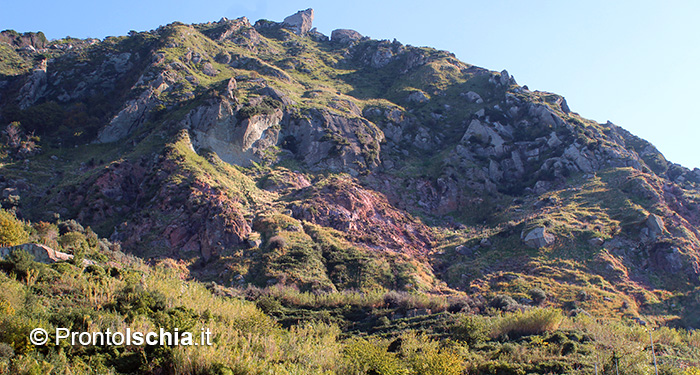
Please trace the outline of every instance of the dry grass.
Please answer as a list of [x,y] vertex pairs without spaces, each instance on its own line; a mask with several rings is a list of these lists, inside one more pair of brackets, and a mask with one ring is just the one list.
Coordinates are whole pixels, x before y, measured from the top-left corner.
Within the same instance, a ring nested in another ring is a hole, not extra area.
[[529,335],[536,335],[557,330],[564,319],[561,310],[545,308],[533,308],[533,309],[515,312],[515,313],[502,316],[494,325],[492,333],[492,337],[501,337],[506,336],[513,338]]

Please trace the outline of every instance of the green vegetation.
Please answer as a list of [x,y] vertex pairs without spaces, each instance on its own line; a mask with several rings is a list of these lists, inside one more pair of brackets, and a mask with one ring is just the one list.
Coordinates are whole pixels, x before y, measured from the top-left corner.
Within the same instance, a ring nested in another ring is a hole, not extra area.
[[[333,323],[324,323],[323,314],[307,315],[284,328],[260,310],[273,312],[275,303],[291,312],[306,306],[319,312],[360,307],[354,314],[367,316],[401,310],[402,302],[389,294],[354,293],[304,294],[294,290],[272,289],[255,293],[251,290],[230,293],[215,286],[209,290],[201,283],[183,280],[183,268],[168,260],[151,267],[118,252],[107,252],[109,262],[83,268],[66,263],[38,264],[20,253],[3,262],[0,274],[0,354],[0,369],[25,374],[35,371],[85,373],[148,373],[160,371],[177,374],[202,373],[270,373],[345,374],[368,373],[393,374],[460,374],[467,370],[472,373],[485,374],[530,372],[543,374],[563,370],[572,373],[588,373],[597,359],[600,367],[611,367],[606,361],[615,353],[622,358],[619,363],[622,374],[649,371],[648,335],[644,328],[611,321],[602,323],[586,317],[564,318],[558,310],[534,309],[511,313],[479,316],[445,311],[412,318],[386,318],[376,320],[376,327],[388,324],[394,328],[374,334],[347,334],[353,325],[345,325],[346,318]],[[29,330],[40,326],[50,332],[58,327],[92,331],[175,329],[196,334],[205,326],[214,333],[213,347],[160,346],[71,346],[64,342],[57,346],[35,346],[28,342]],[[659,363],[672,374],[682,374],[670,367],[677,363],[700,365],[700,338],[697,333],[663,328],[653,332]],[[437,321],[422,327],[411,322],[444,315],[444,331],[435,331]],[[418,304],[412,303],[410,308],[448,306],[445,300],[436,305],[427,300]]]
[[[239,21],[193,25],[176,22],[153,31],[95,41],[66,38],[40,53],[0,45],[2,95],[3,141],[0,151],[0,246],[37,243],[74,255],[71,261],[45,265],[18,249],[0,262],[0,373],[347,374],[592,374],[596,365],[602,374],[651,373],[649,334],[638,322],[657,328],[652,334],[663,375],[697,375],[700,362],[700,335],[680,328],[700,325],[700,289],[697,276],[699,181],[691,172],[667,162],[650,144],[608,124],[599,124],[563,110],[561,96],[497,83],[501,75],[460,62],[448,52],[364,39],[350,47],[298,35],[265,20],[256,28]],[[106,329],[174,329],[195,334],[204,326],[216,335],[212,347],[142,346],[34,346],[27,341],[33,327],[98,331]],[[266,129],[250,167],[230,165],[202,145],[203,136],[224,144],[251,116],[281,114],[282,120]],[[34,64],[48,59],[51,90],[19,100]],[[522,238],[534,228],[544,228],[555,240],[539,248],[526,247]],[[127,135],[112,144],[94,144],[98,132],[111,122]],[[647,221],[651,213],[663,218],[666,228],[655,234]],[[485,131],[465,138],[466,128],[478,118]],[[120,244],[147,261],[122,254]],[[595,174],[575,164],[589,161]]]
[[17,245],[25,242],[28,238],[28,234],[23,223],[17,219],[14,213],[1,209],[0,210],[0,247],[11,246]]
[[10,46],[0,42],[0,76],[14,76],[26,73],[32,68],[31,60],[26,59],[21,56]]

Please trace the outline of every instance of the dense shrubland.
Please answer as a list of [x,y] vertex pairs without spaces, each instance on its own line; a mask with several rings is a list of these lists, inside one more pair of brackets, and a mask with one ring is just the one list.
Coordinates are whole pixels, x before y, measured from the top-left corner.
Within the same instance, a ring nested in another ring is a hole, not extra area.
[[[34,262],[28,254],[17,251],[3,261],[0,276],[0,372],[27,374],[52,373],[101,373],[252,374],[259,373],[292,374],[459,374],[592,373],[595,361],[608,374],[613,368],[613,355],[617,357],[621,375],[653,371],[648,333],[644,327],[619,321],[599,321],[585,316],[567,317],[560,310],[536,307],[508,312],[486,306],[485,314],[469,313],[481,307],[466,296],[441,296],[380,290],[354,291],[320,294],[282,287],[236,289],[186,280],[187,270],[183,265],[169,260],[150,265],[117,251],[100,252],[104,261],[85,267],[63,262],[48,265]],[[62,326],[76,331],[133,330],[145,331],[176,328],[197,334],[204,326],[214,333],[213,345],[209,347],[145,346],[121,347],[81,346],[35,346],[28,342],[29,332],[37,326],[51,331]],[[698,369],[686,366],[700,364],[700,333],[663,327],[652,332],[662,374],[696,374]]]

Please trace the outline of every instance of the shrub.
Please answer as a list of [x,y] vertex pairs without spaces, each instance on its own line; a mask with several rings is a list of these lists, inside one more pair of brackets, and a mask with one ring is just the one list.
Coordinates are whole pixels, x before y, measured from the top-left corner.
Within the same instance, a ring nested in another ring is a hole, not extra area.
[[9,255],[8,260],[12,265],[12,269],[20,278],[24,279],[27,275],[30,269],[32,269],[35,267],[34,256],[24,250],[15,250]]
[[60,236],[58,241],[62,248],[67,249],[76,249],[80,247],[87,247],[86,236],[79,232],[69,232]]
[[237,116],[239,121],[244,121],[244,120],[257,115],[269,115],[273,113],[276,109],[281,107],[283,105],[279,101],[275,100],[268,96],[265,96],[261,102],[257,105],[253,106],[249,105],[242,108],[237,112]]
[[84,273],[89,274],[99,277],[104,277],[106,276],[106,272],[104,268],[98,265],[88,265],[85,269]]
[[474,315],[465,315],[455,324],[452,331],[453,333],[453,337],[458,340],[463,341],[470,346],[484,342],[488,339],[488,335],[491,329],[488,321],[486,318]]
[[415,335],[412,331],[401,336],[397,341],[400,340],[399,349],[399,357],[411,367],[411,374],[432,375],[457,375],[462,374],[465,366],[464,362],[460,356],[451,348],[441,347],[440,342],[430,339],[426,336],[422,335]]
[[374,374],[384,374],[388,375],[399,374],[408,374],[408,371],[394,353],[389,353],[384,345],[376,339],[369,340],[360,338],[352,340],[345,347],[344,354],[349,373]]
[[406,298],[402,293],[395,291],[388,291],[384,296],[384,303],[387,307],[392,308],[398,308],[403,306]]
[[529,295],[534,302],[538,304],[541,304],[547,297],[546,293],[541,289],[539,288],[533,288],[528,291]]
[[575,353],[578,351],[578,344],[572,341],[567,341],[562,345],[561,352],[562,355],[567,355]]
[[28,234],[24,228],[24,224],[16,218],[15,214],[0,208],[0,246],[12,246],[24,243],[28,238]]
[[43,244],[56,249],[58,245],[57,241],[59,232],[58,227],[54,224],[49,223],[45,222],[38,222],[33,225],[34,233],[36,237],[37,242],[43,243]]
[[0,342],[0,358],[12,358],[14,355],[14,351],[13,347],[5,343]]
[[70,219],[72,220],[61,221],[63,222],[58,223],[58,229],[60,230],[60,234],[65,234],[71,232],[76,232],[83,233],[85,230],[83,226],[79,223],[77,221]]
[[493,334],[496,337],[508,336],[512,339],[517,337],[540,334],[558,329],[563,319],[563,315],[559,309],[535,308],[530,310],[520,311],[504,316],[495,324]]
[[470,301],[468,297],[464,296],[456,296],[448,298],[448,307],[447,309],[449,312],[456,313],[464,311],[469,311],[471,307],[469,303]]
[[585,301],[589,299],[589,296],[587,292],[582,290],[577,293],[577,299],[580,301]]
[[287,244],[286,240],[282,237],[278,235],[271,237],[268,243],[269,243],[269,248],[274,250],[275,249],[284,249],[287,245]]
[[497,295],[490,303],[491,306],[505,311],[513,311],[518,307],[518,303],[511,297],[506,295]]

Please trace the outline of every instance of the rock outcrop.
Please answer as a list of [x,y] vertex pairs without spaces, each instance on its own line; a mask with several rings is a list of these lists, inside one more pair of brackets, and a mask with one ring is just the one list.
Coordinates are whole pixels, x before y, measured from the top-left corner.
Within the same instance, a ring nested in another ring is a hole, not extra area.
[[283,113],[280,109],[276,109],[270,113],[256,115],[240,120],[231,102],[227,100],[221,100],[206,106],[202,106],[190,111],[179,126],[192,131],[193,135],[192,142],[195,149],[205,148],[216,152],[221,159],[229,163],[244,166],[251,166],[253,162],[260,162],[263,152],[269,148],[276,145],[278,141],[279,129],[271,129],[279,125],[283,117]]
[[332,31],[331,36],[331,42],[347,45],[359,40],[363,37],[360,33],[354,30],[348,29],[337,29]]
[[312,24],[314,16],[314,11],[310,8],[302,11],[299,11],[293,15],[286,17],[282,23],[283,27],[290,28],[295,34],[300,35],[306,35],[312,28]]
[[665,225],[663,219],[658,215],[654,214],[650,214],[645,222],[646,226],[649,230],[653,237],[658,236],[662,234],[666,231]]
[[546,247],[552,244],[555,240],[555,236],[547,232],[546,228],[542,227],[538,227],[528,232],[523,238],[523,242],[528,246],[533,248],[537,248]]
[[[6,247],[0,248],[0,259],[8,257],[12,252],[21,250],[28,253],[34,257],[34,261],[48,264],[63,261],[67,261],[73,259],[73,255],[57,251],[49,247],[42,244],[30,243],[10,247]],[[92,264],[92,261],[86,261],[86,264]]]

